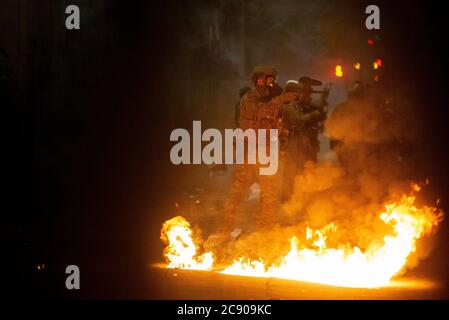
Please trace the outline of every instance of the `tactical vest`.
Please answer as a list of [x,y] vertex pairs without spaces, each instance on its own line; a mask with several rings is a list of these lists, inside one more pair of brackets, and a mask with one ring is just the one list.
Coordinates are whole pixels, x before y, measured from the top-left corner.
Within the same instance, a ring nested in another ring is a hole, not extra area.
[[261,107],[263,103],[267,103],[271,100],[269,96],[259,92],[255,89],[253,89],[243,97],[240,102],[240,114],[239,118],[240,122],[240,127],[243,131],[249,128],[256,129],[263,128],[267,129],[272,128],[278,128],[277,118],[270,113],[265,113],[261,112]]

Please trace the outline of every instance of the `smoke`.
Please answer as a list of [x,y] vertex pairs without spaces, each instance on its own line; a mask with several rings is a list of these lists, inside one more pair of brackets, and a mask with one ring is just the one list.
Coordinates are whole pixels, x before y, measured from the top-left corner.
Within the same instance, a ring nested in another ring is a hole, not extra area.
[[[380,218],[380,213],[385,212],[385,204],[398,201],[404,194],[411,193],[410,184],[416,178],[414,161],[410,150],[418,133],[417,126],[410,114],[411,110],[407,99],[397,100],[388,95],[387,91],[380,85],[365,88],[363,96],[352,96],[345,102],[337,106],[325,124],[326,134],[333,143],[338,161],[308,162],[302,171],[294,179],[294,185],[291,197],[280,207],[278,219],[279,224],[269,230],[258,230],[253,228],[254,210],[260,209],[254,205],[241,214],[247,217],[240,222],[244,232],[236,241],[229,241],[225,235],[211,234],[204,244],[205,250],[212,250],[218,261],[225,264],[240,257],[252,259],[261,259],[268,264],[275,263],[290,251],[290,238],[295,235],[304,246],[310,246],[312,240],[306,237],[306,228],[318,230],[329,229],[326,245],[330,248],[349,248],[358,247],[363,251],[374,245],[382,246],[385,235],[392,233],[391,226],[386,225]],[[416,266],[419,260],[428,255],[432,247],[432,241],[427,239],[419,244],[419,249],[408,262],[409,267]]]

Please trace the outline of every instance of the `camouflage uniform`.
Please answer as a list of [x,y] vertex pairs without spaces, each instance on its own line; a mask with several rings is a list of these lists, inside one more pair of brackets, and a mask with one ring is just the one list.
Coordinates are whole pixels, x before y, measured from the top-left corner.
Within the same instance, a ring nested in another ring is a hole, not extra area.
[[[288,131],[288,143],[285,149],[285,155],[283,163],[283,174],[282,195],[283,200],[289,199],[293,186],[293,177],[303,170],[304,166],[307,161],[318,162],[317,156],[319,152],[319,143],[318,136],[326,116],[324,110],[312,106],[310,99],[302,95],[300,101],[287,104],[282,106],[281,111],[283,122]],[[287,84],[285,88],[285,92],[294,91],[299,91],[303,94],[300,83],[296,83],[292,82]]]
[[[284,123],[290,132],[289,141],[289,146],[296,143],[298,149],[301,150],[300,162],[302,165],[307,161],[311,161],[316,162],[319,149],[319,143],[318,136],[322,129],[323,123],[326,118],[326,114],[323,108],[313,106],[309,95],[302,95],[300,101],[291,103],[283,106],[281,111]],[[293,85],[288,84],[285,89],[286,92],[298,90],[301,90],[300,83],[297,89],[294,83]]]
[[[276,213],[278,201],[278,189],[277,174],[271,175],[259,175],[259,164],[246,164],[235,165],[232,178],[232,182],[228,198],[225,204],[225,216],[222,231],[229,232],[236,224],[236,219],[242,203],[248,194],[250,186],[256,181],[259,183],[261,191],[261,210],[257,217],[257,225],[263,228],[272,226],[276,221]],[[240,102],[239,123],[240,127],[243,131],[250,128],[255,129],[257,134],[257,129],[267,129],[267,134],[270,133],[268,129],[275,128],[279,129],[279,112],[282,104],[295,100],[299,96],[295,94],[281,95],[274,97],[267,88],[254,87],[248,93],[244,95]],[[267,150],[269,146],[269,140],[267,140]]]

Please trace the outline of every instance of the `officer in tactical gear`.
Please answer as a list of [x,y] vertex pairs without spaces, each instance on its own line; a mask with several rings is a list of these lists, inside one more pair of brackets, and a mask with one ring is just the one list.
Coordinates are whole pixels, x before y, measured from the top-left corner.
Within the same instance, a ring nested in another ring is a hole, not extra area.
[[[283,106],[283,116],[286,127],[291,131],[291,136],[296,135],[301,136],[302,153],[304,154],[304,161],[311,161],[316,162],[319,149],[319,144],[318,135],[322,132],[324,122],[326,119],[327,98],[330,90],[330,85],[327,85],[322,91],[314,90],[312,86],[323,85],[320,81],[307,77],[302,77],[297,81],[288,81],[285,87],[285,92],[300,92],[300,100],[289,105]],[[321,94],[321,101],[317,104],[312,102],[312,93],[317,93]]]
[[[247,129],[254,129],[257,135],[258,129],[269,129],[274,128],[279,129],[281,124],[280,111],[282,105],[299,100],[299,92],[294,92],[282,93],[282,89],[277,82],[277,72],[273,67],[262,66],[255,67],[251,77],[253,86],[242,98],[240,102],[239,126],[243,131]],[[224,209],[224,220],[221,225],[220,232],[228,233],[236,227],[238,214],[242,203],[247,196],[250,186],[256,181],[260,184],[260,194],[261,208],[256,221],[257,226],[261,228],[269,228],[276,222],[276,218],[278,199],[278,190],[277,175],[259,175],[259,164],[246,164],[236,164],[233,171],[232,182],[228,197]],[[269,142],[267,148],[268,153]]]
[[[293,188],[293,179],[296,174],[302,171],[306,162],[310,161],[317,162],[319,150],[319,141],[318,137],[323,128],[323,124],[326,118],[327,97],[330,90],[330,85],[326,86],[323,91],[314,90],[313,86],[322,85],[320,81],[307,77],[301,77],[299,81],[291,80],[287,82],[284,88],[284,92],[300,92],[300,97],[299,101],[283,105],[281,111],[283,121],[288,133],[288,141],[285,148],[285,156],[283,160],[283,172],[282,199],[285,200],[289,198]],[[313,104],[312,99],[312,93],[321,93],[321,100],[319,104]]]

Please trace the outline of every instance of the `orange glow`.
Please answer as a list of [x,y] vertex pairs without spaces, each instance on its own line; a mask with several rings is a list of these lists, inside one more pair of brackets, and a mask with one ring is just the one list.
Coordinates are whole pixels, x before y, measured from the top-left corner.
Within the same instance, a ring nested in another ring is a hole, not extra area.
[[[296,234],[290,234],[290,251],[279,254],[278,262],[267,266],[262,259],[252,260],[242,257],[229,261],[220,269],[220,273],[244,276],[289,279],[346,287],[374,288],[390,285],[390,280],[406,266],[408,257],[416,250],[416,243],[423,236],[433,231],[443,217],[443,213],[435,208],[427,206],[418,207],[414,204],[416,197],[414,193],[419,191],[419,185],[413,185],[411,195],[403,195],[397,202],[386,203],[383,210],[378,215],[379,223],[383,223],[389,230],[380,242],[374,239],[371,244],[363,249],[349,242],[342,242],[331,247],[327,246],[334,237],[338,237],[339,228],[344,228],[331,222],[319,229],[306,228],[306,239],[301,241]],[[191,237],[191,232],[189,224],[184,218],[178,216],[165,222],[162,231],[162,238],[167,244],[165,255],[168,261],[168,268],[211,270],[214,260],[210,252],[197,257],[195,246]]]
[[341,77],[343,76],[343,72],[342,67],[341,65],[337,65],[335,68],[335,74],[337,77]]
[[358,62],[354,64],[354,68],[357,70],[360,70],[361,68],[361,66],[359,62]]

